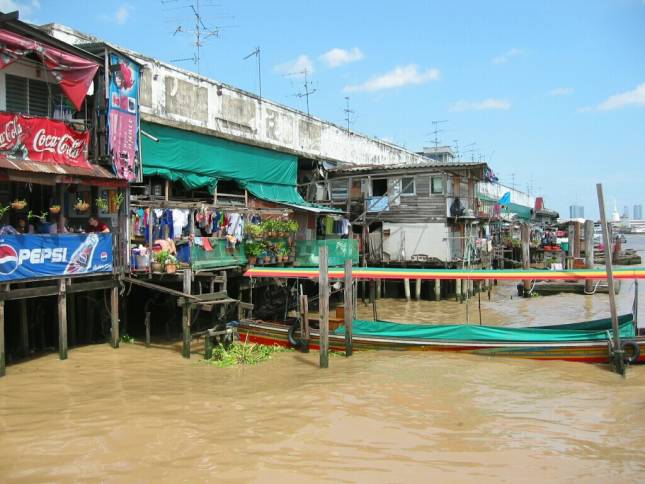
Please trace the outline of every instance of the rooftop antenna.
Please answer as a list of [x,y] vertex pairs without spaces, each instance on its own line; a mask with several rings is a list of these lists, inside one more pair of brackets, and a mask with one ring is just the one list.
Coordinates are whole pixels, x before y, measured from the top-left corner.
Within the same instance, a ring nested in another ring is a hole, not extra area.
[[457,139],[453,140],[455,152],[455,156],[456,160],[459,160],[460,155],[459,148],[459,143]]
[[350,116],[356,112],[350,109],[350,101],[349,103],[350,98],[347,96],[345,96],[346,104],[346,108],[344,109],[345,115],[346,115],[345,120],[347,124],[347,131],[350,131]]
[[293,73],[293,75],[304,75],[304,91],[294,95],[300,98],[305,97],[306,99],[306,103],[307,115],[310,116],[309,103],[309,97],[318,90],[314,88],[310,90],[311,84],[308,80],[308,70],[306,67],[304,70],[299,72]]
[[477,144],[478,143],[474,142],[464,146],[464,153],[470,153],[471,155],[471,161],[475,162],[474,161],[474,157],[475,147]]
[[255,55],[257,62],[257,67],[259,87],[259,97],[261,103],[262,95],[261,70],[261,50],[259,46],[249,54],[242,59],[246,60]]
[[[177,26],[173,34],[173,37],[179,33],[188,33],[193,35],[194,40],[195,52],[192,58],[172,59],[171,62],[176,62],[192,60],[197,65],[197,73],[200,74],[201,49],[205,44],[206,40],[211,37],[219,37],[219,30],[217,27],[213,28],[207,27],[203,19],[200,9],[200,0],[194,0],[194,2],[188,5],[185,5],[186,8],[191,8],[193,15],[195,24],[193,29],[186,29],[180,25]],[[212,4],[204,6],[213,6]],[[165,2],[162,0],[162,3],[169,3]]]
[[443,130],[438,128],[439,125],[448,122],[448,120],[433,120],[432,123],[434,130],[433,128],[432,134],[434,135],[433,142],[435,146],[435,150],[439,149],[438,148],[439,141],[438,136],[439,133],[443,131]]

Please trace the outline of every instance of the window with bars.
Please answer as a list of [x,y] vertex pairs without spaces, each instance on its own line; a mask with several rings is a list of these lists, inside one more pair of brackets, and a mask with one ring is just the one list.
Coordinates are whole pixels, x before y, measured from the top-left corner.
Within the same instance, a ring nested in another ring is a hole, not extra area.
[[65,111],[69,104],[58,85],[32,79],[6,74],[6,111],[11,112],[22,113],[35,116],[52,117],[59,117],[54,115]]

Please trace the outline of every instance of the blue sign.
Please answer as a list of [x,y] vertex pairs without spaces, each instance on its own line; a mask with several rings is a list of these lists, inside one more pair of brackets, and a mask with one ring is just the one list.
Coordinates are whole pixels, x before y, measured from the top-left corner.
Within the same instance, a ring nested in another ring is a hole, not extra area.
[[113,267],[112,248],[112,234],[91,233],[85,234],[38,235],[12,235],[0,236],[0,282],[9,282],[17,280],[56,276],[73,276],[93,273],[112,272]]

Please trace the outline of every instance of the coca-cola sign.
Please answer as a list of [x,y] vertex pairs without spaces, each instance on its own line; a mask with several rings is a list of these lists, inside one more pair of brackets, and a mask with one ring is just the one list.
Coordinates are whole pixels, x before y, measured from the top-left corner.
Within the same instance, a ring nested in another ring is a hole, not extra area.
[[89,131],[81,132],[64,122],[37,117],[25,116],[20,114],[0,112],[0,155],[12,159],[63,164],[83,168],[90,168],[88,156]]

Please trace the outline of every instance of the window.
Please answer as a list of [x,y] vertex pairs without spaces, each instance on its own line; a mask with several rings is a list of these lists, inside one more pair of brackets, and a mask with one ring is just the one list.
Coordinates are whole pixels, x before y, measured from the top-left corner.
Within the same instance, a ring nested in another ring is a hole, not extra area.
[[372,179],[372,196],[385,196],[388,190],[388,186],[387,179]]
[[415,183],[415,177],[401,177],[401,196],[413,196],[416,194]]
[[69,105],[62,93],[58,85],[7,74],[6,77],[6,108],[8,112],[16,112],[36,116],[52,116],[53,112]]
[[432,177],[431,178],[431,194],[443,194],[443,176],[434,176]]

